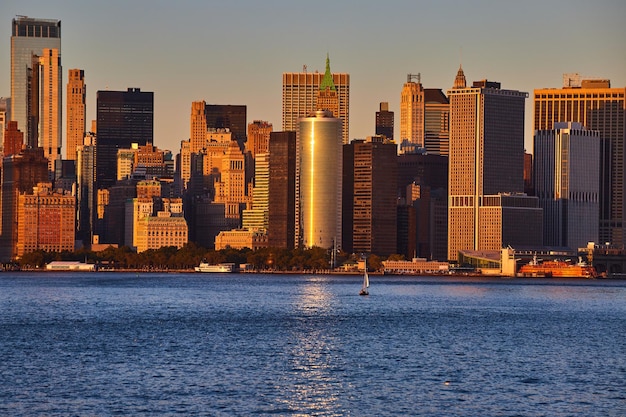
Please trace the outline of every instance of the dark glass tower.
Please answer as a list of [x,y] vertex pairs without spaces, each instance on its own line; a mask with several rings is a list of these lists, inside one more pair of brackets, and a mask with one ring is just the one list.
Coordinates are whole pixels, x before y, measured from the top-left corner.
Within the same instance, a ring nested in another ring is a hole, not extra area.
[[141,92],[139,88],[130,88],[126,91],[97,91],[97,120],[96,159],[96,177],[97,189],[109,188],[115,183],[117,169],[116,165],[117,159],[117,150],[121,148],[130,148],[132,143],[144,145],[153,143],[153,117],[154,99],[153,92]]
[[392,140],[394,139],[394,112],[389,110],[388,102],[380,102],[380,111],[376,112],[375,131],[376,135],[384,135],[387,139]]
[[296,161],[296,132],[292,131],[271,132],[269,143],[269,168],[268,213],[268,243],[270,247],[293,249],[295,245],[295,237]]

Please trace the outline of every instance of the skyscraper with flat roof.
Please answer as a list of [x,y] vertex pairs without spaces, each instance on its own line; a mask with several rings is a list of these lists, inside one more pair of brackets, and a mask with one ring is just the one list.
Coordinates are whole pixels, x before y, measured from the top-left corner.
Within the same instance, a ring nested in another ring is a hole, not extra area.
[[498,250],[507,245],[541,245],[541,236],[533,233],[541,228],[541,211],[537,209],[538,203],[534,197],[523,197],[524,131],[524,107],[527,93],[501,89],[500,84],[484,80],[476,82],[469,88],[465,86],[464,75],[460,69],[455,81],[455,87],[447,92],[450,102],[449,202],[448,231],[448,259],[457,260],[459,250]]
[[96,152],[96,180],[98,189],[108,188],[115,183],[117,170],[116,165],[118,148],[131,148],[132,144],[136,143],[141,146],[153,143],[153,119],[154,97],[153,92],[143,92],[138,88],[128,88],[128,91],[97,91],[97,129]]
[[84,71],[80,69],[70,69],[68,75],[67,93],[66,96],[67,100],[66,129],[66,160],[77,160],[77,147],[82,146],[86,130],[86,88],[84,78]]
[[293,250],[295,243],[296,194],[296,131],[287,132],[270,132],[269,155],[268,201],[268,246]]
[[626,100],[626,87],[611,88],[609,80],[596,79],[592,80],[581,79],[576,75],[564,77],[564,88],[559,88],[534,89],[534,130],[552,130],[556,122],[580,122],[586,129],[599,131],[601,140],[600,157],[600,171],[599,175],[600,189],[599,240],[602,243],[609,242],[618,246],[626,246],[626,165]]
[[349,144],[343,145],[343,191],[342,206],[343,214],[342,249],[350,253],[365,253],[387,256],[397,252],[397,149],[396,144],[380,135],[363,140],[354,140]]
[[299,122],[299,173],[298,184],[299,196],[297,212],[298,216],[297,223],[303,246],[309,248],[314,246],[325,248],[340,247],[342,240],[342,161],[341,120],[332,116],[329,111],[319,110],[309,117],[301,118]]
[[346,73],[330,73],[330,61],[327,55],[325,72],[307,72],[305,67],[302,73],[283,73],[282,126],[284,131],[297,131],[299,117],[305,117],[317,110],[332,110],[333,116],[342,120],[342,143],[349,143],[349,119],[350,75]]
[[62,78],[60,50],[55,48],[44,48],[39,59],[40,70],[39,68],[41,93],[39,95],[40,104],[39,123],[39,144],[44,150],[44,156],[49,160],[49,171],[54,172],[56,164],[60,164],[61,157],[62,135]]
[[[58,57],[58,74],[57,78],[52,74],[51,85],[54,89],[53,94],[57,97],[51,98],[61,106],[61,100],[62,96],[60,66],[61,44],[61,22],[56,20],[31,18],[24,16],[18,16],[12,20],[11,55],[11,97],[12,103],[11,120],[18,121],[18,128],[24,133],[25,139],[36,137],[31,130],[35,128],[29,125],[29,116],[32,110],[31,95],[29,78],[33,77],[33,66],[38,64],[38,59],[34,60],[33,55],[39,57],[43,55],[46,48],[56,50],[55,56]],[[59,110],[50,108],[56,118]],[[60,130],[61,118],[57,122]],[[36,147],[37,143],[30,143],[31,146]],[[38,109],[38,103],[33,106]]]
[[375,135],[384,135],[388,139],[393,141],[394,137],[394,112],[389,110],[389,106],[388,102],[381,102],[380,105],[379,110],[376,114],[375,125]]
[[535,170],[535,188],[540,204],[544,211],[544,245],[551,246],[567,247],[573,250],[587,246],[588,242],[598,242],[600,146],[599,132],[585,129],[580,123],[570,122],[566,123],[555,123],[554,130],[536,130],[534,140]]

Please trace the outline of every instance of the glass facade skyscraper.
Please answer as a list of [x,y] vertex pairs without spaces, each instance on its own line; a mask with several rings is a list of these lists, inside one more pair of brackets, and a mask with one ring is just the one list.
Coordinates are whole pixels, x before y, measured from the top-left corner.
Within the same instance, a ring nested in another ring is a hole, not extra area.
[[[32,94],[37,92],[31,91],[31,84],[28,79],[33,77],[33,64],[38,61],[33,59],[33,55],[38,57],[43,55],[44,49],[56,49],[56,55],[61,56],[61,22],[57,20],[31,18],[23,16],[18,16],[12,20],[11,53],[11,99],[12,103],[11,120],[18,122],[18,128],[23,132],[26,142],[31,138],[36,138],[35,132],[28,132],[35,127],[29,125],[29,116],[32,106]],[[61,77],[59,76],[56,90],[58,107],[61,105]],[[27,143],[32,147],[36,147],[38,143]],[[62,121],[58,120],[59,126]],[[57,111],[52,108],[53,113]],[[35,103],[34,108],[39,104]]]

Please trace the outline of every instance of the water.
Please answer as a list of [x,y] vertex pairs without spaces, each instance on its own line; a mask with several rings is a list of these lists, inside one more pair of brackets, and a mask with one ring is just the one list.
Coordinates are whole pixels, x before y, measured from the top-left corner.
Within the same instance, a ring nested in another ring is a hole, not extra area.
[[359,276],[77,273],[66,276],[54,273],[1,273],[0,278],[0,415],[22,416],[145,415],[244,415],[387,416],[391,415],[458,416],[626,416],[626,281],[591,281],[372,277],[369,297],[358,297],[361,281]]

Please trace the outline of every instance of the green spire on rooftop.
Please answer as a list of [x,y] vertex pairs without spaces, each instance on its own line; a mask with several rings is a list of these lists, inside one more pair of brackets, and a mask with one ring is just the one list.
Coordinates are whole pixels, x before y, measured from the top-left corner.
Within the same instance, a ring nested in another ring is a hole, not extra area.
[[330,62],[328,52],[327,54],[326,63],[326,67],[324,76],[320,85],[320,90],[325,90],[328,88],[332,91],[336,91],[336,88],[333,81],[333,77],[330,70]]

